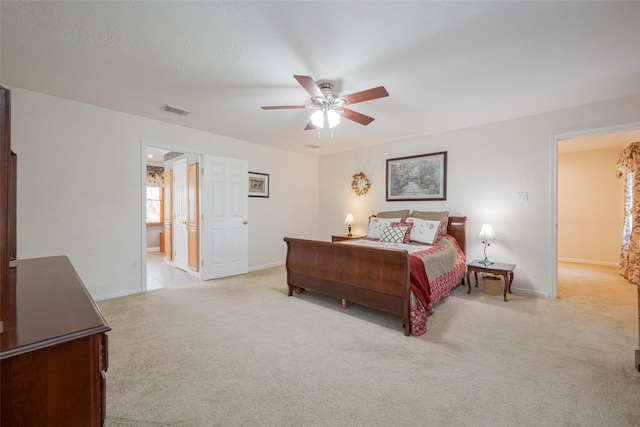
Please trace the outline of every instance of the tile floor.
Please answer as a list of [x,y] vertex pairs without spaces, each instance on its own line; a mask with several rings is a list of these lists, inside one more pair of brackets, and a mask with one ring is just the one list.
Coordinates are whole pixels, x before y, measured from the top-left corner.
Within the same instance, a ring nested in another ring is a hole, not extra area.
[[164,262],[164,253],[160,252],[147,252],[147,290],[153,290],[168,287],[177,286],[195,281],[199,281],[199,279],[190,275],[184,271],[171,266]]

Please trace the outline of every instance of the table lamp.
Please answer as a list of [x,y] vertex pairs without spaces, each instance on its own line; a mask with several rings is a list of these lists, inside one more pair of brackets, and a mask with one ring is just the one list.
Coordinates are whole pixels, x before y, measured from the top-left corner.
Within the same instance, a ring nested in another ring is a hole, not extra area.
[[490,240],[496,240],[497,238],[494,232],[491,224],[483,224],[480,232],[476,238],[483,240],[484,247],[483,249],[484,255],[484,259],[478,262],[485,266],[495,264],[489,261],[486,254],[486,250],[487,246],[490,246],[488,242]]
[[344,223],[348,225],[348,236],[352,236],[351,229],[352,224],[355,222],[354,219],[353,215],[350,213],[349,212],[346,216]]

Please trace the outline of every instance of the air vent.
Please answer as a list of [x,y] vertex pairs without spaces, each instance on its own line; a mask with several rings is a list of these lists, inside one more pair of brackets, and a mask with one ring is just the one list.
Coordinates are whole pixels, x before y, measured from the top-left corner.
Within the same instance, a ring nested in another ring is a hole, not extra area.
[[173,107],[166,104],[161,107],[162,110],[173,113],[185,116],[189,114],[192,111],[185,110],[177,107]]
[[314,143],[306,145],[306,147],[308,147],[314,149],[322,147],[320,145],[312,144]]

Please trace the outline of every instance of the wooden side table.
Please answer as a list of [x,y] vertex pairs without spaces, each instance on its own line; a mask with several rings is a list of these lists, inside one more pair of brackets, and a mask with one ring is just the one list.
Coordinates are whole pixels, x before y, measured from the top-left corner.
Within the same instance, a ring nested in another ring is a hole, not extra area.
[[366,235],[355,235],[355,234],[350,236],[346,234],[340,234],[336,235],[331,235],[331,240],[332,242],[336,242],[353,239],[357,239],[366,237]]
[[475,260],[468,264],[467,265],[466,279],[468,284],[468,290],[467,294],[471,294],[471,287],[470,276],[472,272],[474,273],[476,282],[476,288],[478,285],[478,273],[489,273],[498,276],[503,276],[505,284],[504,289],[504,301],[508,303],[507,292],[511,293],[511,286],[513,279],[513,271],[517,265],[512,264],[498,263],[494,263],[486,265],[482,264],[479,260]]

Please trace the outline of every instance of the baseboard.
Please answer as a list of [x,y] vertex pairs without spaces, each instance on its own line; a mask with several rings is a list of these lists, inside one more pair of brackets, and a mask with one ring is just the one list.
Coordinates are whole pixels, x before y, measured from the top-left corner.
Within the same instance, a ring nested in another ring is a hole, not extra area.
[[98,296],[94,298],[95,301],[99,301],[104,300],[121,297],[136,294],[143,292],[139,289],[136,290],[128,291],[127,291],[119,293],[109,294],[101,296]]
[[269,268],[281,266],[285,264],[285,262],[283,261],[273,263],[260,265],[258,266],[251,267],[247,270],[250,272],[261,270]]
[[511,286],[511,292],[514,293],[530,295],[532,296],[544,298],[550,298],[550,294],[549,292],[539,291],[528,289],[522,289]]
[[160,247],[147,247],[146,252],[158,252],[160,251]]
[[586,264],[612,266],[616,267],[620,265],[616,262],[599,261],[593,260],[574,259],[570,258],[558,258],[558,261],[563,262]]

